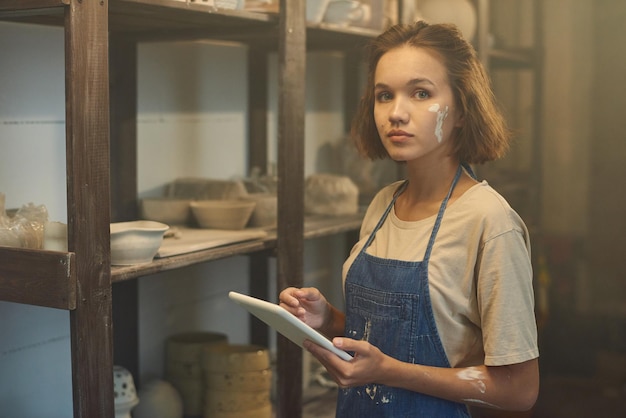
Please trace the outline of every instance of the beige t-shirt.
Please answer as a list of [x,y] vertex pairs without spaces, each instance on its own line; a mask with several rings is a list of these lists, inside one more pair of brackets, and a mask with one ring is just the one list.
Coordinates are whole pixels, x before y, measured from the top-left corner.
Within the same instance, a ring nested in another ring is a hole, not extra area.
[[[429,286],[434,315],[442,342],[452,367],[460,367],[484,364],[493,366],[519,363],[538,357],[537,334],[534,312],[534,301],[528,232],[522,220],[500,195],[484,181],[471,188],[446,208],[433,248],[429,264]],[[408,261],[421,261],[423,257],[437,215],[415,222],[401,221],[392,209],[366,253],[379,257]],[[397,182],[386,187],[375,196],[365,215],[358,242],[353,248],[343,267],[344,283],[349,268],[384,212],[401,182]]]

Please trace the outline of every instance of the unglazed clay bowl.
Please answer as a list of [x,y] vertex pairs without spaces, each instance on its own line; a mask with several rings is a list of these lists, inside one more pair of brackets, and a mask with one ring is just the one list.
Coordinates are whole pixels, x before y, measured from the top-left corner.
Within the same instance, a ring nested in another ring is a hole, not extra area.
[[191,220],[190,199],[184,199],[164,197],[154,197],[152,198],[145,198],[141,200],[141,215],[142,219],[150,220],[164,223],[170,225],[185,225]]
[[232,200],[206,200],[194,201],[190,203],[192,212],[199,226],[203,228],[207,228],[233,230],[239,230],[245,228],[252,214],[256,205],[256,201],[244,199],[236,199]]
[[110,224],[111,240],[111,265],[130,265],[148,263],[152,261],[158,250],[163,240],[163,237],[169,226],[159,222],[143,220],[115,223]]
[[277,219],[277,197],[275,194],[267,193],[251,193],[244,199],[257,202],[249,222],[249,226],[254,227],[267,228],[276,227]]

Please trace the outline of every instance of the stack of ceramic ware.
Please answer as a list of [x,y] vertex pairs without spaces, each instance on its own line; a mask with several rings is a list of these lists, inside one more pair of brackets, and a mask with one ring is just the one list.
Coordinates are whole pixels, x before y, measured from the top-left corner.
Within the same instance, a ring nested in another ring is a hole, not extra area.
[[216,345],[207,347],[205,357],[205,375],[207,386],[205,397],[204,418],[269,418],[273,415],[270,397],[271,393],[272,377],[269,354],[268,350],[259,346],[251,345]]
[[165,379],[172,384],[181,395],[185,416],[202,416],[205,402],[204,396],[206,389],[203,373],[203,367],[204,361],[203,356],[206,348],[216,345],[226,345],[228,342],[226,334],[206,332],[191,332],[171,336],[167,339],[166,344]]
[[126,369],[120,366],[115,365],[113,369],[114,393],[115,418],[131,418],[131,411],[139,402],[133,378],[130,372]]

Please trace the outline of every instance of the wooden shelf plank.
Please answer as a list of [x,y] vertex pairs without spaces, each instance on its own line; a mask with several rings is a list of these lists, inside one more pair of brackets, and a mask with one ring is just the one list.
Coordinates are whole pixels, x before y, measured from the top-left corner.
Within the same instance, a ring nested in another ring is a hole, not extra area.
[[[74,253],[64,253],[23,249],[19,248],[0,247],[0,300],[70,310],[76,308],[76,274],[74,266]],[[134,266],[112,266],[111,271],[112,281],[116,282],[128,280],[164,271],[172,270],[204,262],[273,249],[276,247],[276,235],[274,230],[265,238],[159,259],[155,259],[152,263]],[[305,221],[304,239],[311,239],[359,230],[363,213],[333,217],[327,216],[308,216]]]
[[110,30],[118,30],[131,33],[136,32],[156,32],[202,30],[211,30],[217,32],[224,32],[245,33],[250,30],[261,27],[267,27],[277,23],[277,16],[241,10],[234,10],[220,9],[200,3],[189,3],[172,0],[111,0],[109,6]]
[[238,255],[244,255],[264,250],[275,248],[276,244],[276,235],[262,239],[250,241],[203,250],[188,253],[174,256],[155,259],[151,263],[139,265],[127,266],[115,266],[111,268],[112,282],[117,282],[136,278],[156,273],[180,268],[208,261],[231,257]]
[[71,0],[3,0],[0,4],[0,12],[7,11],[16,12],[32,10],[44,10],[48,9],[61,8],[69,5]]
[[[242,242],[174,256],[155,259],[151,263],[131,266],[113,266],[111,270],[112,282],[119,282],[165,271],[172,270],[204,262],[241,255],[245,255],[266,250],[276,249],[276,232],[271,230],[266,238]],[[310,216],[305,218],[304,233],[304,239],[312,239],[360,229],[363,213],[353,215],[335,216]]]
[[67,253],[33,250],[18,248],[0,247],[0,300],[61,309],[72,310],[76,308],[76,272],[74,266],[74,253]]
[[[221,9],[196,2],[190,3],[174,0],[109,0],[109,28],[112,33],[121,33],[138,41],[155,41],[211,39],[244,43],[258,45],[270,50],[278,48],[278,15],[240,10]],[[345,50],[361,47],[367,40],[376,36],[378,31],[366,28],[342,26],[323,24],[307,24],[307,49]],[[10,21],[62,26],[64,7],[72,0],[9,0],[8,4],[0,3],[0,19]]]
[[320,23],[321,24],[313,24],[309,23],[307,26],[307,50],[340,50],[360,48],[364,47],[366,42],[379,35],[381,32],[371,29],[352,26],[342,27],[336,25]]

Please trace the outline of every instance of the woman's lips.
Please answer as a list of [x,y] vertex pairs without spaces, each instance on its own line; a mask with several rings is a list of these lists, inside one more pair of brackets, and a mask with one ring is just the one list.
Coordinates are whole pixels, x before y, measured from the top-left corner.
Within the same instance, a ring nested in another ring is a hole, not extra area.
[[412,137],[413,135],[401,130],[392,130],[387,133],[387,137],[393,142],[403,142]]

